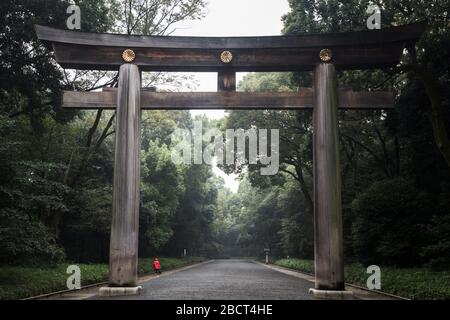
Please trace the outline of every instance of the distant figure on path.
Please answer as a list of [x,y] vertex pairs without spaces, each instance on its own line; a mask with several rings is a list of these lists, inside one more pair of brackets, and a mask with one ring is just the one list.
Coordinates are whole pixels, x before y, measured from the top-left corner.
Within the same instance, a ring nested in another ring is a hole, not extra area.
[[155,271],[155,273],[160,274],[161,274],[161,266],[158,258],[155,258],[153,265],[153,267]]

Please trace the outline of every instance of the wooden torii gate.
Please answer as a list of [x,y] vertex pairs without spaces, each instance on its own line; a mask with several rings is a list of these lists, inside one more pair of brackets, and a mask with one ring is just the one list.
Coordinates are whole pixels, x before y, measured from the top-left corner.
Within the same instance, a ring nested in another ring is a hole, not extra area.
[[[393,94],[388,92],[358,92],[338,90],[335,70],[386,68],[397,64],[404,48],[412,48],[425,29],[425,23],[414,24],[370,31],[289,36],[246,37],[204,37],[140,36],[88,33],[62,30],[36,25],[37,37],[53,50],[57,62],[64,68],[91,70],[119,70],[119,80],[118,89],[109,89],[102,92],[82,92],[64,91],[63,107],[70,108],[93,109],[101,108],[116,109],[116,138],[110,256],[109,294],[122,293],[136,293],[137,277],[140,165],[141,109],[294,109],[313,108],[314,212],[315,284],[314,294],[328,297],[335,296],[342,297],[344,290],[343,249],[340,162],[337,109],[392,109],[394,102]],[[314,87],[294,93],[252,93],[236,92],[235,74],[240,71],[314,71]],[[218,72],[218,92],[212,93],[192,92],[166,93],[141,90],[141,71],[206,72]]]

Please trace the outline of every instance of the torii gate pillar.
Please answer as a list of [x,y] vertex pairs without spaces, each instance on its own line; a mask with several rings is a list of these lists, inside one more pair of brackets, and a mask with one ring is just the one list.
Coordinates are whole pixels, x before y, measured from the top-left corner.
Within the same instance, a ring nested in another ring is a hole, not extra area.
[[315,289],[311,290],[314,295],[329,298],[334,294],[342,296],[345,290],[343,262],[343,240],[341,194],[341,176],[338,125],[338,91],[335,68],[332,63],[320,63],[315,67],[314,78],[313,140],[314,178],[314,240],[315,262]]
[[104,295],[122,294],[138,294],[142,288],[137,286],[138,248],[139,214],[140,180],[141,117],[141,106],[140,99],[141,81],[139,68],[133,64],[124,64],[120,66],[117,99],[116,133],[113,193],[113,203],[110,246],[109,277],[109,287],[104,289]]

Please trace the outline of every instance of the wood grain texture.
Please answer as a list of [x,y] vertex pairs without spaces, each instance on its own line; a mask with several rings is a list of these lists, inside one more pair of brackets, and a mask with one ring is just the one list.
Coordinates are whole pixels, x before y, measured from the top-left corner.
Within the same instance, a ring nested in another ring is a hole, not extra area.
[[342,215],[341,192],[340,154],[337,111],[338,97],[335,69],[332,64],[321,63],[316,67],[314,77],[315,95],[314,99],[315,103],[313,114],[313,150],[314,172],[314,237],[315,259],[315,288],[323,290],[344,290]]
[[117,47],[151,48],[174,49],[182,48],[191,49],[258,49],[306,47],[349,46],[360,45],[383,44],[393,42],[406,42],[416,40],[426,27],[425,21],[401,26],[384,28],[379,30],[368,30],[339,33],[306,33],[299,35],[265,36],[221,37],[201,37],[195,36],[191,37],[179,36],[149,36],[116,34],[94,33],[58,29],[35,24],[35,30],[39,39],[48,43],[64,43],[78,45]]
[[[388,67],[397,64],[403,48],[416,42],[424,31],[425,23],[418,23],[409,25],[384,29],[342,33],[307,34],[295,36],[246,37],[159,37],[88,33],[55,29],[36,25],[37,36],[54,50],[57,62],[64,68],[108,70],[117,70],[123,62],[121,55],[126,48],[133,49],[136,55],[135,64],[139,65],[141,71],[217,71],[231,69],[235,71],[301,71],[312,70],[319,61],[319,51],[326,47],[333,51],[333,64],[340,69],[359,69]],[[230,50],[234,56],[230,64],[224,64],[220,59],[220,55],[223,50]]]
[[[141,91],[141,105],[142,109],[308,109],[313,108],[313,99],[314,93],[312,89],[304,88],[296,92],[257,92],[253,93],[249,92],[188,92],[161,92]],[[344,90],[339,91],[340,108],[345,109],[390,109],[394,107],[394,95],[390,92],[356,92]],[[88,109],[96,109],[100,108],[109,109],[113,109],[116,107],[117,91],[113,88],[109,88],[103,92],[84,92],[64,91],[63,100],[63,107],[67,108]]]
[[[187,49],[183,48],[177,49],[143,48],[130,47],[136,54],[135,62],[142,71],[190,72],[216,72],[227,68],[239,72],[246,72],[257,71],[262,72],[311,71],[320,60],[319,53],[322,47],[306,48],[252,49],[233,49],[233,62],[225,65],[220,59],[221,49]],[[127,47],[105,47],[67,44],[63,43],[54,43],[55,60],[64,68],[87,70],[117,70],[123,62],[121,55]],[[403,41],[381,45],[362,45],[350,47],[336,47],[328,46],[333,52],[333,62],[338,69],[362,69],[385,68],[398,64],[404,45]]]
[[111,286],[135,286],[137,282],[138,241],[139,221],[140,167],[141,125],[140,92],[140,75],[138,67],[132,64],[124,64],[120,68],[117,96],[116,136],[114,174],[112,219],[110,247],[110,271],[109,282]]
[[236,91],[236,73],[232,70],[224,70],[219,72],[218,73],[218,82],[217,91],[222,92],[229,92]]

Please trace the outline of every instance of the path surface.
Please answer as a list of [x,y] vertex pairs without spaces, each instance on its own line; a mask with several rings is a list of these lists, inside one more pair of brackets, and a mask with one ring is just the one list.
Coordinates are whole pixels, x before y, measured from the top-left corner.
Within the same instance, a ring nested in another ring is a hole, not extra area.
[[144,290],[143,294],[139,296],[117,297],[106,299],[149,299],[154,300],[161,299],[182,300],[191,299],[200,300],[204,299],[243,300],[261,299],[259,300],[296,299],[314,299],[307,292],[314,285],[309,281],[279,272],[251,261],[239,260],[215,260],[210,262],[168,275],[162,275],[141,284]]

